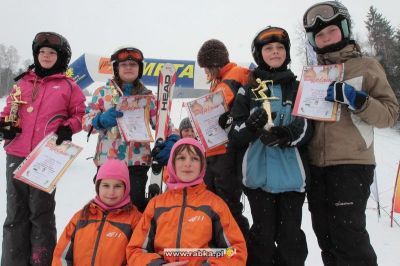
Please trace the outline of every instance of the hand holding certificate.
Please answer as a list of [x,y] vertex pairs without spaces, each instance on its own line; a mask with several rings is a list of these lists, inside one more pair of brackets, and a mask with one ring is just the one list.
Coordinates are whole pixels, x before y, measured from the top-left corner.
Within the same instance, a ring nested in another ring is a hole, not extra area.
[[150,96],[129,96],[127,97],[120,97],[120,100],[117,106],[117,110],[121,111],[125,114],[123,116],[117,119],[119,130],[121,134],[126,142],[149,142],[154,140],[151,133],[149,124],[150,118]]
[[227,133],[219,126],[218,121],[219,117],[227,110],[224,100],[223,93],[222,91],[218,91],[206,95],[195,100],[187,103],[188,113],[193,126],[195,132],[206,151],[216,146],[226,143],[228,140]]
[[335,121],[339,120],[340,114],[340,105],[335,102],[329,102],[325,100],[327,89],[332,81],[341,81],[343,78],[343,74],[344,68],[343,64],[333,64],[335,65],[307,66],[304,67],[302,76],[298,90],[296,99],[293,111],[293,115],[321,121]]
[[55,188],[58,181],[73,161],[81,151],[82,147],[76,145],[70,142],[64,142],[60,145],[56,145],[57,134],[51,134],[43,139],[38,145],[27,157],[15,171],[13,177],[30,185],[46,192],[51,193]]

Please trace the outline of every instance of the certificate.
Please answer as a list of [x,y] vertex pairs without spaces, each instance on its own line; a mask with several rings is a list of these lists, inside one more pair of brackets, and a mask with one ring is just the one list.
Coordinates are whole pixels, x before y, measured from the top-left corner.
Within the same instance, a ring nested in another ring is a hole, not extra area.
[[195,132],[199,140],[202,144],[206,151],[210,150],[212,148],[225,143],[228,141],[228,136],[224,129],[221,128],[218,123],[218,120],[221,114],[225,113],[227,109],[224,100],[222,89],[221,91],[214,92],[201,97],[187,103],[188,113]]
[[41,141],[36,148],[32,151],[15,171],[13,177],[30,185],[46,192],[51,193],[55,188],[58,181],[73,161],[82,150],[82,147],[76,145],[70,142],[64,142],[60,145],[56,145],[57,134],[52,133]]
[[119,130],[122,136],[126,142],[149,142],[153,141],[153,139],[150,128],[150,106],[151,96],[126,96],[120,97],[119,102],[116,109],[123,112],[123,116],[117,119]]
[[336,102],[330,102],[325,100],[327,89],[333,81],[339,81],[343,80],[343,74],[344,68],[343,64],[335,64],[333,65],[328,65],[306,66],[304,67],[295,102],[293,111],[293,115],[300,116],[315,120],[324,121],[338,121],[340,117],[340,105]]

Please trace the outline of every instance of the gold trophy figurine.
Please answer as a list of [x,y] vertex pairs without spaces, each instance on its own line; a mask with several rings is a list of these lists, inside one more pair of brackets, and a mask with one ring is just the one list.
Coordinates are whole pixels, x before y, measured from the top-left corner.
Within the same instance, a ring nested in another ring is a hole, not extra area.
[[[279,98],[273,95],[272,87],[273,85],[273,80],[263,80],[263,81],[259,78],[257,78],[256,81],[260,85],[256,88],[252,89],[252,91],[255,96],[255,100],[258,101],[263,101],[262,105],[267,114],[268,118],[267,123],[264,128],[268,130],[274,125],[272,117],[271,105],[271,101],[274,100],[279,100]],[[269,90],[271,90],[271,94],[269,98],[266,93]],[[267,84],[270,83],[271,87],[269,88]]]
[[[111,103],[115,108],[119,102],[119,98],[121,94],[122,96],[122,92],[118,86],[118,85],[113,82],[110,87],[111,89]],[[119,133],[118,126],[113,127],[107,131],[107,135],[109,139],[116,139],[119,137]]]
[[21,90],[19,86],[15,85],[14,84],[13,89],[14,92],[10,94],[11,98],[12,98],[11,102],[11,106],[10,113],[9,115],[5,117],[5,122],[11,122],[11,125],[14,127],[18,127],[19,125],[19,117],[18,115],[19,105],[23,104],[27,104],[27,102],[21,100],[22,96]]

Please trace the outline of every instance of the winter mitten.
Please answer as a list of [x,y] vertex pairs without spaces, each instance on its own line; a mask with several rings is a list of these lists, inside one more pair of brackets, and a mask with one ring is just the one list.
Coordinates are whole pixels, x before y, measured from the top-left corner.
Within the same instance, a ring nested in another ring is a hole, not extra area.
[[228,111],[224,113],[219,117],[218,122],[219,126],[223,129],[225,129],[229,128],[232,124],[233,120],[232,116],[230,116],[230,112]]
[[72,133],[73,135],[72,129],[68,126],[60,125],[55,133],[59,136],[58,137],[56,141],[56,145],[60,145],[63,141],[72,141]]
[[327,91],[327,95],[325,98],[325,100],[333,102],[337,102],[342,103],[348,105],[351,110],[356,110],[360,109],[367,100],[368,96],[364,91],[358,91],[351,85],[344,82],[332,82],[329,86]]
[[280,126],[275,126],[277,127],[272,127],[267,131],[268,130],[263,130],[260,136],[260,139],[263,144],[269,146],[273,146],[286,147],[290,143],[292,139],[292,135],[289,128],[288,127]]
[[150,184],[148,188],[148,199],[150,199],[160,194],[161,191],[159,185],[154,183],[152,184]]
[[268,117],[266,111],[262,108],[257,108],[254,112],[250,114],[250,115],[245,122],[246,127],[250,130],[250,131],[255,132],[259,129],[262,129],[268,121]]
[[116,117],[117,118],[122,117],[123,113],[119,111],[116,110],[115,107],[109,108],[106,112],[99,114],[93,119],[92,124],[97,130],[100,129],[104,129],[111,128],[117,125]]
[[0,140],[5,139],[10,140],[15,138],[17,134],[22,132],[22,130],[21,128],[12,126],[12,122],[5,122],[3,118],[1,121],[0,119]]
[[166,139],[159,151],[157,155],[155,155],[155,159],[158,163],[159,164],[163,166],[167,165],[171,150],[173,146],[180,138],[178,135],[174,134],[172,134]]

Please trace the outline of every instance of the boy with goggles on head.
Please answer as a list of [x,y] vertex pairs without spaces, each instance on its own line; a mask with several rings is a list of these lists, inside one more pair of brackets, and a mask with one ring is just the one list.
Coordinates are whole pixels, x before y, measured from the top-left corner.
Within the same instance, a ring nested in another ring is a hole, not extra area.
[[337,102],[341,104],[341,111],[340,120],[336,122],[323,122],[315,121],[315,129],[313,138],[309,144],[310,168],[311,175],[307,193],[310,212],[312,216],[313,228],[318,240],[324,265],[377,265],[377,258],[366,230],[366,219],[365,214],[366,206],[370,193],[370,186],[373,181],[375,163],[373,143],[373,127],[383,128],[393,126],[397,120],[399,107],[392,89],[389,84],[382,66],[375,59],[362,56],[359,47],[351,37],[350,18],[347,8],[337,1],[328,1],[313,5],[305,12],[303,21],[309,42],[317,53],[318,63],[322,65],[344,63],[344,80],[334,82],[327,88],[326,101]]
[[[6,177],[7,183],[7,216],[3,226],[3,236],[1,265],[51,265],[53,251],[56,243],[55,206],[55,191],[50,194],[30,186],[13,178],[13,172],[46,136],[54,132],[58,136],[55,144],[59,145],[64,141],[71,141],[73,134],[79,132],[82,128],[81,121],[85,111],[85,98],[79,87],[73,80],[65,75],[71,56],[71,49],[67,40],[62,36],[53,32],[40,32],[35,37],[32,43],[32,48],[34,63],[23,73],[16,78],[18,89],[14,88],[7,100],[7,104],[0,115],[0,133],[4,139],[4,147],[7,157]],[[14,123],[8,119],[13,110],[15,98],[21,101],[17,109],[18,123]]]
[[[143,53],[138,49],[134,47],[123,47],[116,50],[111,56],[111,60],[114,76],[106,84],[95,91],[91,102],[86,110],[86,114],[83,119],[83,126],[84,130],[99,133],[97,146],[94,161],[98,168],[108,159],[117,159],[125,161],[128,166],[131,186],[130,196],[132,201],[142,213],[146,206],[145,192],[145,188],[148,177],[147,173],[149,169],[151,161],[150,142],[145,142],[141,143],[137,142],[126,143],[119,133],[116,119],[124,114],[115,109],[115,103],[112,101],[115,91],[118,91],[118,96],[143,95],[151,95],[150,114],[150,122],[154,130],[155,125],[156,111],[155,98],[152,92],[146,88],[140,80],[143,74]],[[114,131],[118,131],[116,135],[107,133]]]

